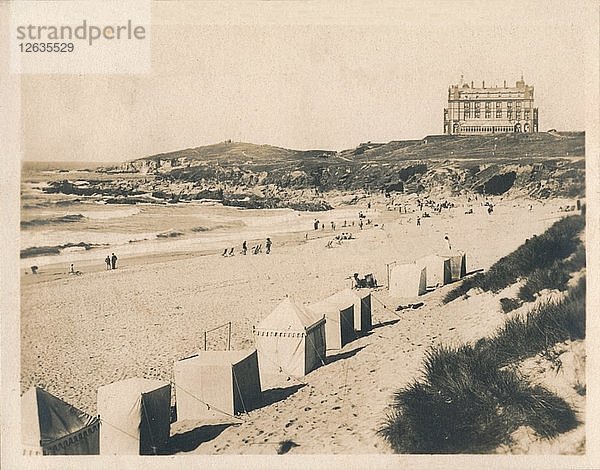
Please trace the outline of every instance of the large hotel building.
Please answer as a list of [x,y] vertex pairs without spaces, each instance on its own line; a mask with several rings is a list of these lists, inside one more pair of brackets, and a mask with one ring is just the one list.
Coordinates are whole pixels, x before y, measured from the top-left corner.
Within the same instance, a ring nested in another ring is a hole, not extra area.
[[481,87],[475,88],[472,81],[470,85],[464,82],[462,78],[459,84],[450,86],[448,90],[448,106],[444,111],[444,134],[457,135],[480,135],[484,134],[518,132],[525,133],[538,132],[538,109],[534,107],[534,87],[526,85],[522,77],[516,83],[515,87],[506,87],[506,80],[503,87],[486,87],[484,81]]

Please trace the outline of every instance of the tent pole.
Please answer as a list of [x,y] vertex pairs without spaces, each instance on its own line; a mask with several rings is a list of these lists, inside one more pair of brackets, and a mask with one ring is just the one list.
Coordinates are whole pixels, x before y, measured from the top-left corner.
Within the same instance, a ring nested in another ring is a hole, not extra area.
[[207,334],[205,330],[204,335],[204,349],[206,352],[207,348]]
[[231,322],[228,323],[229,328],[228,341],[228,350],[231,350]]

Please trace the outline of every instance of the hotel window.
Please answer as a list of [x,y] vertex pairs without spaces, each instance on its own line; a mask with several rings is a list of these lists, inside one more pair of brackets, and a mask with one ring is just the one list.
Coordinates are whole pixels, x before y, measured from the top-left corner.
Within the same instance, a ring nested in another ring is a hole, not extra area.
[[528,110],[524,111],[524,118],[525,120],[529,120],[530,118],[530,114]]
[[491,118],[491,111],[488,109],[486,109],[485,114],[485,118],[487,119]]
[[512,108],[512,103],[511,101],[507,101],[507,108],[510,109]]
[[503,106],[500,105],[502,105],[501,101],[497,101],[496,104],[496,108],[499,109]]
[[487,101],[486,100],[485,105],[486,111],[488,108],[489,110],[491,106],[491,102]]
[[512,119],[512,111],[513,110],[509,109],[507,111],[507,119],[510,119],[508,120]]
[[515,116],[516,120],[520,120],[521,116],[521,111],[519,110],[517,110],[515,114]]
[[480,108],[480,104],[482,103],[479,102],[475,102],[475,108],[478,109]]
[[496,118],[501,118],[502,116],[502,110],[499,108],[497,108],[496,113]]
[[521,102],[516,102],[516,108],[519,110],[521,107]]
[[480,118],[480,111],[477,107],[475,110],[475,115],[473,116],[477,119]]
[[469,110],[465,110],[464,113],[464,119],[470,119],[470,112]]

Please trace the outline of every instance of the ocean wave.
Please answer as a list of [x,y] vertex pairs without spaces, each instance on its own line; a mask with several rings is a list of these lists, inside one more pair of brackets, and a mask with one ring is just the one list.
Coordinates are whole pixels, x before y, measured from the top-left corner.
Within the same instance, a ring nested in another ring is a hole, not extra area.
[[29,228],[33,227],[53,224],[57,224],[70,223],[78,222],[87,218],[81,214],[68,214],[68,215],[53,217],[36,219],[21,221],[20,225],[22,229],[23,228]]
[[20,258],[30,258],[40,256],[55,255],[59,255],[65,250],[82,249],[86,251],[95,248],[109,246],[106,244],[96,244],[81,242],[79,243],[69,243],[61,245],[29,247],[20,251]]

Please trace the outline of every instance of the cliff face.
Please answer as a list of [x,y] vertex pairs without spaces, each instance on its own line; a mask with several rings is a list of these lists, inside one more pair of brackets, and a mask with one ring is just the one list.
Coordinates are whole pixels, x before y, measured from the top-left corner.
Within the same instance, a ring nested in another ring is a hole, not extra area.
[[196,199],[205,191],[220,191],[223,203],[252,200],[252,207],[281,207],[285,199],[309,192],[312,199],[321,192],[336,190],[347,191],[365,190],[391,192],[396,191],[412,193],[430,192],[451,195],[466,193],[524,195],[541,198],[556,196],[576,197],[584,194],[585,169],[583,133],[506,134],[494,136],[431,136],[418,140],[362,144],[356,148],[339,152],[327,151],[298,151],[263,145],[229,142],[153,156],[127,162],[116,168],[102,170],[111,173],[133,173],[150,175],[153,194],[163,195],[168,199]]

